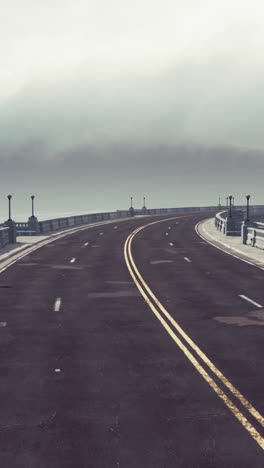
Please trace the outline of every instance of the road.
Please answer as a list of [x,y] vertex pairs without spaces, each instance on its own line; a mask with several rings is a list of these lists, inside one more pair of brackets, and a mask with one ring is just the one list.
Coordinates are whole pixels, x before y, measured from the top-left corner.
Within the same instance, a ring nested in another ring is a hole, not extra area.
[[[216,249],[201,239],[195,230],[195,225],[207,215],[196,214],[165,220],[161,218],[137,218],[83,230],[54,241],[24,257],[0,274],[0,300],[1,404],[0,437],[1,467],[38,468],[142,468],[260,468],[264,466],[263,449],[263,392],[264,272]],[[144,229],[131,233],[148,223]]]

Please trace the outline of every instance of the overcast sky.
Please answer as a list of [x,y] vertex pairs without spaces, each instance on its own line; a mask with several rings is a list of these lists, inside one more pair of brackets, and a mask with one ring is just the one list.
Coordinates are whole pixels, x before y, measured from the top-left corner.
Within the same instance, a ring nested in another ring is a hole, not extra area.
[[53,212],[105,210],[126,208],[133,194],[136,206],[141,206],[145,194],[149,206],[211,205],[232,192],[241,203],[245,193],[250,192],[255,203],[263,204],[264,146],[263,118],[264,114],[264,5],[262,0],[95,0],[0,0],[0,110],[1,216],[6,204],[4,198],[10,191],[14,196],[13,205],[17,217],[27,212],[28,200],[32,192],[36,193],[40,216]]

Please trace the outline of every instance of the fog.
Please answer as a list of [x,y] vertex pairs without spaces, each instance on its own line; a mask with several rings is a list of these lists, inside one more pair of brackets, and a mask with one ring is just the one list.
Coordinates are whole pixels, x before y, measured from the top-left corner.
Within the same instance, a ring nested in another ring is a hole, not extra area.
[[22,221],[30,212],[30,194],[36,194],[36,210],[41,219],[71,212],[78,213],[127,208],[132,195],[136,206],[141,207],[144,195],[148,207],[209,205],[218,203],[218,196],[224,204],[226,195],[233,194],[238,203],[243,203],[245,194],[250,192],[254,203],[263,204],[264,138],[262,127],[264,108],[263,91],[264,67],[262,63],[264,44],[263,22],[264,8],[260,1],[184,1],[133,1],[101,0],[95,3],[88,1],[24,1],[12,0],[1,10],[2,22],[0,34],[0,143],[1,189],[0,216],[4,219],[7,206],[6,195],[11,192],[14,217]]

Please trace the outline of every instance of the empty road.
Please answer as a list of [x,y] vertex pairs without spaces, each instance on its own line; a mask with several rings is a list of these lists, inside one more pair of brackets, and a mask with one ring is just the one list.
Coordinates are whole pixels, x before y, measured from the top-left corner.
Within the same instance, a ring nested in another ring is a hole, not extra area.
[[0,370],[1,374],[0,451],[1,467],[42,468],[263,468],[263,394],[264,272],[216,249],[204,241],[194,228],[207,214],[194,214],[186,216],[137,218],[84,229],[51,242],[21,259],[0,273]]

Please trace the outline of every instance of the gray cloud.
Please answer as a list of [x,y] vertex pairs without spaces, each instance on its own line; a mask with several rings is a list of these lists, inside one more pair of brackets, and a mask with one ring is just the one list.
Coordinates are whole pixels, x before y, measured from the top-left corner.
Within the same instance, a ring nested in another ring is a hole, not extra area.
[[74,145],[90,144],[103,148],[110,144],[129,143],[145,145],[153,144],[192,144],[234,146],[254,148],[262,148],[264,144],[262,121],[264,111],[262,83],[264,71],[250,61],[245,66],[242,62],[233,64],[233,56],[219,59],[211,59],[202,63],[193,59],[159,72],[148,75],[130,74],[94,76],[89,67],[78,71],[74,75],[48,82],[33,82],[3,103],[0,112],[1,127],[0,132],[0,142],[6,145],[6,152],[19,154],[28,143],[38,145],[41,157],[54,157],[63,150]]
[[[15,90],[0,98],[0,160],[3,177],[1,184],[3,194],[12,191],[19,215],[31,191],[38,193],[39,207],[43,213],[55,198],[58,210],[77,210],[109,209],[126,207],[131,194],[137,195],[139,205],[143,194],[147,195],[149,206],[189,205],[215,203],[219,195],[225,197],[226,193],[235,192],[242,197],[244,191],[254,193],[256,203],[263,203],[261,187],[264,168],[263,158],[264,140],[262,125],[264,110],[263,88],[264,68],[260,60],[263,49],[259,26],[254,28],[256,17],[234,23],[236,9],[231,11],[228,24],[215,19],[212,8],[203,9],[204,17],[196,20],[195,2],[190,1],[186,10],[180,11],[184,19],[182,28],[178,19],[178,36],[173,37],[174,23],[170,18],[168,32],[164,20],[158,22],[160,8],[155,8],[155,24],[147,28],[153,46],[144,32],[143,23],[137,24],[135,17],[126,38],[121,22],[115,36],[114,17],[110,31],[100,32],[104,40],[101,44],[96,28],[92,29],[93,39],[85,35],[85,20],[81,21],[80,10],[76,25],[81,24],[80,35],[77,27],[68,37],[67,32],[73,10],[69,5],[69,14],[60,30],[60,2],[56,3],[56,16],[45,45],[51,56],[38,47],[43,37],[38,36],[36,27],[29,30],[24,51],[31,50],[28,67]],[[64,59],[70,59],[64,70],[52,66],[61,60],[59,49]],[[10,65],[17,55],[14,39],[10,54]],[[126,13],[117,1],[121,20]],[[38,50],[42,53],[34,69],[34,61]],[[155,42],[155,25],[158,29],[158,38]],[[144,1],[144,15],[149,11]],[[19,27],[15,37],[19,44]],[[194,12],[189,19],[188,7]],[[36,45],[32,44],[32,38],[36,38]],[[43,24],[39,34],[44,34]],[[173,9],[174,2],[167,2]],[[114,52],[107,62],[107,55]],[[208,32],[202,29],[207,24]],[[137,29],[137,38],[132,26]],[[130,21],[127,17],[123,25]]]

